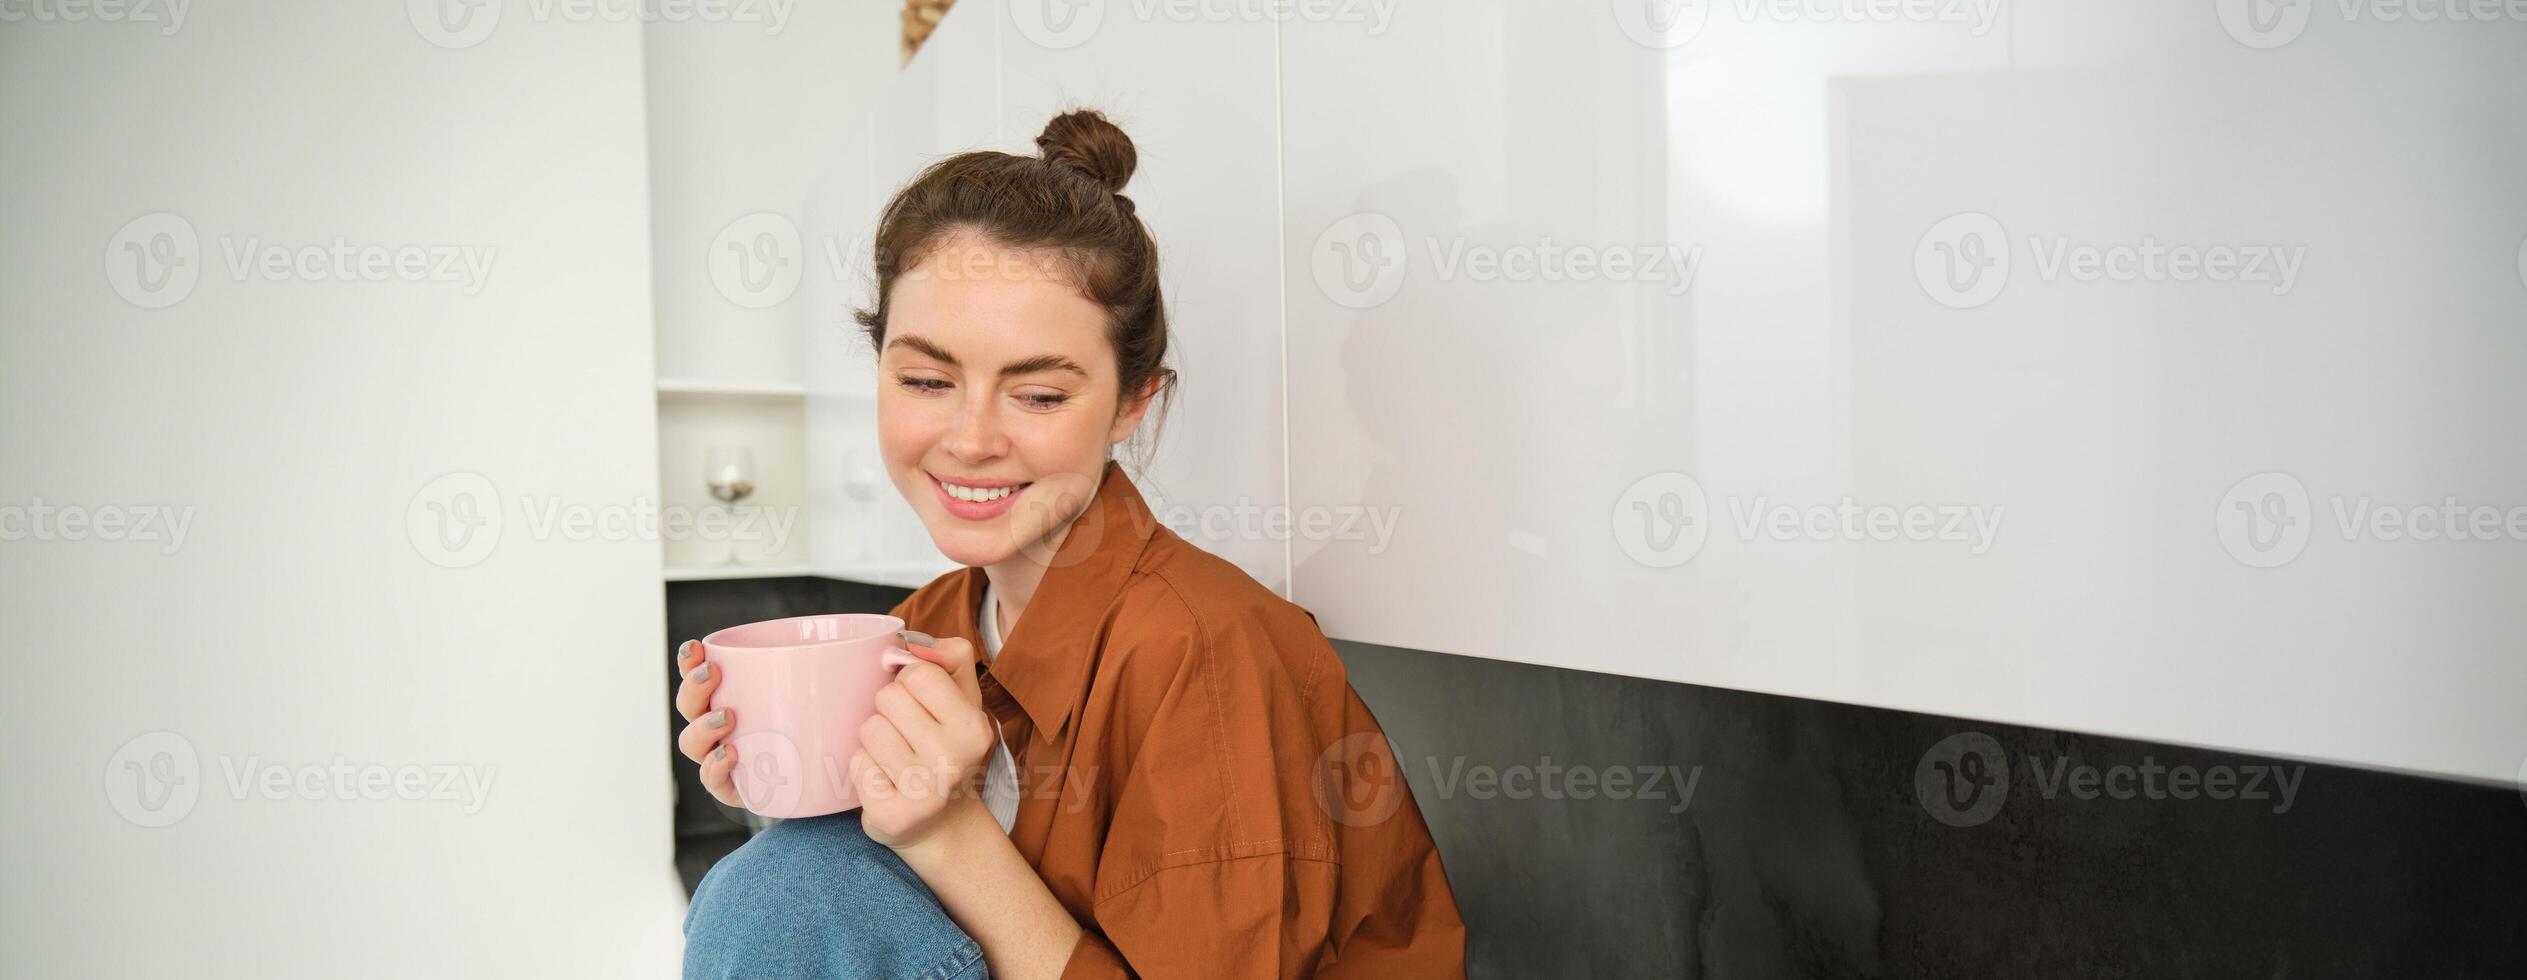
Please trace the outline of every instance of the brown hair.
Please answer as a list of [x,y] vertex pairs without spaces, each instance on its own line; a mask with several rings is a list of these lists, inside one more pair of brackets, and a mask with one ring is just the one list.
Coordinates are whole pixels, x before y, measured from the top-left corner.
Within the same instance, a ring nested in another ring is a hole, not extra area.
[[1176,384],[1176,371],[1164,365],[1168,336],[1155,242],[1136,215],[1134,203],[1120,192],[1136,168],[1137,156],[1131,138],[1098,111],[1081,109],[1055,115],[1036,139],[1039,156],[1020,156],[994,151],[970,151],[935,161],[893,196],[883,211],[875,239],[876,306],[853,313],[877,353],[885,350],[890,290],[898,274],[913,267],[953,231],[968,230],[999,246],[1045,253],[1061,263],[1070,283],[1105,309],[1120,382],[1118,412],[1153,378],[1161,382],[1161,427]]

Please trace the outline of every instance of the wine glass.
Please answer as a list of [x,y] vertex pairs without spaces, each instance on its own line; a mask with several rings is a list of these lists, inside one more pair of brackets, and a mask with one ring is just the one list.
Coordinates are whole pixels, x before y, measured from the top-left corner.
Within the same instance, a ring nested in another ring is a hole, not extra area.
[[[731,505],[750,496],[755,488],[755,468],[750,448],[742,446],[712,446],[706,449],[704,471],[707,488],[713,498]],[[733,538],[726,564],[739,564],[739,558]]]

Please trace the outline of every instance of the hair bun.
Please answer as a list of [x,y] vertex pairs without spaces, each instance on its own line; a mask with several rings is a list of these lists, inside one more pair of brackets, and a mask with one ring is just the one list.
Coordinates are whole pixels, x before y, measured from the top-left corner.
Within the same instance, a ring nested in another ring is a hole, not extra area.
[[1080,171],[1095,179],[1111,193],[1119,193],[1136,169],[1137,157],[1132,139],[1098,111],[1082,109],[1063,113],[1051,119],[1035,141],[1042,158],[1051,163]]

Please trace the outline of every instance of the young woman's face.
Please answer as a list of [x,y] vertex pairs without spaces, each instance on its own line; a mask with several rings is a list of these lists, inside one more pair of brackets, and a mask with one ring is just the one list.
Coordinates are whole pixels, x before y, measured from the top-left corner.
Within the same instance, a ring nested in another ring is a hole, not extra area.
[[1005,249],[965,234],[952,234],[918,263],[899,274],[891,287],[887,336],[879,357],[877,406],[880,448],[891,478],[946,557],[966,566],[993,566],[1040,540],[1083,510],[1103,474],[1109,447],[1129,437],[1147,406],[1146,396],[1119,411],[1120,391],[1115,354],[1107,338],[1104,309],[1072,287],[1043,253]]

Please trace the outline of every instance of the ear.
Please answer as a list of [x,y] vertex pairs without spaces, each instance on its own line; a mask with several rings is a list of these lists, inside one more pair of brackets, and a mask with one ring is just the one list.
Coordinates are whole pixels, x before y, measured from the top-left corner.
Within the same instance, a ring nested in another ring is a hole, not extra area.
[[1122,406],[1109,433],[1109,444],[1119,444],[1129,438],[1136,430],[1161,387],[1165,373],[1164,368],[1149,380],[1136,395]]

